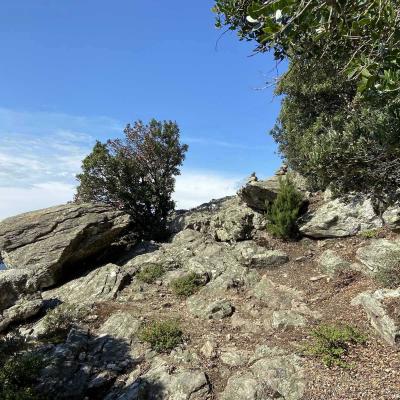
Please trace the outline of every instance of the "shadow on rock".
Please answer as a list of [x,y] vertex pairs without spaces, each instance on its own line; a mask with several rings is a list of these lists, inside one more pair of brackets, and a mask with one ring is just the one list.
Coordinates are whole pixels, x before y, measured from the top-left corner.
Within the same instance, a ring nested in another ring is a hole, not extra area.
[[91,400],[104,399],[107,394],[113,386],[118,376],[134,368],[141,360],[132,358],[130,345],[127,341],[107,335],[97,336],[91,335],[88,330],[72,329],[65,343],[57,345],[49,345],[41,350],[45,356],[47,366],[41,371],[41,383],[38,389],[52,399],[66,399],[75,400],[87,398]]

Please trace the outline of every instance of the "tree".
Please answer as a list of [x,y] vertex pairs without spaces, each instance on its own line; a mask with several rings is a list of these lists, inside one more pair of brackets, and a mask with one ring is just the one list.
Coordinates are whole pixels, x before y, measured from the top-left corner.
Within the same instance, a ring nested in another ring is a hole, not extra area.
[[75,198],[77,202],[97,202],[109,204],[125,210],[131,214],[135,230],[140,237],[145,238],[158,239],[163,238],[166,232],[167,217],[175,205],[171,198],[175,183],[175,176],[180,174],[179,168],[183,163],[188,146],[180,143],[180,133],[178,125],[171,121],[160,122],[153,119],[146,125],[139,121],[127,126],[124,131],[124,139],[109,140],[105,143],[97,142],[92,151],[82,162],[82,173],[77,176],[79,184]]
[[256,52],[273,51],[276,61],[285,59],[289,61],[288,71],[277,79],[276,93],[283,97],[281,111],[276,125],[271,133],[279,145],[281,153],[292,168],[306,176],[313,189],[323,189],[330,184],[339,195],[353,191],[368,193],[388,204],[399,199],[400,176],[398,172],[400,165],[400,41],[400,3],[393,0],[350,1],[338,0],[216,0],[217,26],[227,26],[233,30],[238,30],[240,38],[257,42]]

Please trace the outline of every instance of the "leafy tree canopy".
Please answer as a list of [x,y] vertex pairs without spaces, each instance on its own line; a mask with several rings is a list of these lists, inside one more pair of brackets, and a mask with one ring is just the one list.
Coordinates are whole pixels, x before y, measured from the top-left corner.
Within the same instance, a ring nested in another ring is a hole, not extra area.
[[258,44],[257,51],[273,50],[276,59],[281,60],[286,57],[293,59],[297,57],[329,57],[337,62],[337,67],[346,73],[349,80],[356,81],[360,93],[372,92],[376,94],[400,92],[400,2],[393,0],[270,0],[265,1],[253,0],[216,0],[214,11],[218,14],[217,27],[226,25],[233,30],[238,30],[241,39],[255,40]]
[[174,205],[171,196],[174,190],[175,178],[180,172],[179,168],[183,163],[188,146],[180,143],[180,133],[178,125],[171,121],[160,122],[153,119],[146,125],[141,120],[126,126],[123,139],[110,140],[106,143],[96,142],[92,152],[82,162],[82,173],[76,176],[79,182],[75,199],[82,202],[97,202],[109,204],[124,209],[131,214],[136,232],[142,237],[155,239],[162,238],[165,233],[167,218]]

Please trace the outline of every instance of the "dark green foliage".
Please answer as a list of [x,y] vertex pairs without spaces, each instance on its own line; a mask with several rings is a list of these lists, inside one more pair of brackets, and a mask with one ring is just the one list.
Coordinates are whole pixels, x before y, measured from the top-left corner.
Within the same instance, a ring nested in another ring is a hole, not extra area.
[[0,341],[0,400],[39,400],[43,399],[35,388],[38,382],[40,371],[45,365],[43,358],[32,351],[27,350],[28,345],[20,338],[3,339]]
[[109,204],[126,210],[132,217],[133,227],[140,238],[162,239],[165,235],[167,218],[170,212],[174,207],[174,203],[171,198],[175,183],[175,176],[180,174],[179,166],[183,163],[187,146],[180,144],[180,134],[178,126],[175,122],[169,121],[160,122],[153,119],[147,126],[138,120],[133,126],[129,125],[124,129],[124,139],[110,140],[106,143],[97,142],[91,154],[84,159],[82,165],[82,173],[77,176],[79,183],[75,200],[83,202],[99,202]]
[[171,282],[171,286],[173,291],[176,295],[184,297],[188,297],[192,295],[198,291],[205,283],[204,277],[202,275],[191,272],[191,273],[175,279]]
[[225,25],[234,30],[238,30],[241,39],[256,40],[258,52],[272,50],[277,60],[288,59],[289,65],[288,72],[279,78],[276,92],[283,97],[281,113],[272,134],[289,166],[306,177],[312,189],[325,189],[329,184],[337,195],[358,192],[370,194],[382,204],[394,203],[400,196],[400,116],[400,26],[399,22],[400,4],[393,0],[352,1],[342,2],[327,0],[298,1],[294,0],[216,0],[217,26]]
[[349,345],[365,344],[367,338],[355,328],[348,326],[321,325],[312,331],[314,342],[306,348],[306,353],[321,358],[325,365],[329,367],[336,366],[347,368],[351,366],[344,361],[343,357],[347,355],[349,350]]
[[378,282],[386,288],[396,289],[396,288],[400,287],[400,261],[397,265],[390,268],[383,269],[377,272],[376,276],[375,277]]
[[270,206],[267,214],[269,221],[267,228],[269,232],[278,237],[284,239],[295,238],[298,232],[296,223],[303,200],[301,193],[297,189],[289,177],[279,179],[279,185],[280,185],[278,194],[276,198]]
[[170,351],[180,344],[182,341],[183,333],[180,328],[177,322],[173,320],[167,320],[165,321],[156,321],[149,323],[145,325],[139,330],[138,335],[139,339],[150,344],[152,349],[160,353]]
[[146,264],[136,275],[137,279],[142,282],[149,284],[153,283],[155,281],[161,277],[165,273],[164,269],[161,265],[155,264]]

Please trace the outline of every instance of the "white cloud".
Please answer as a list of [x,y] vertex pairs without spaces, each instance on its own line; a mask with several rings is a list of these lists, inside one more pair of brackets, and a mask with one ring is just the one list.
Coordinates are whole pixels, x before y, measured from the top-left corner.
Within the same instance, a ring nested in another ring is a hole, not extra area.
[[234,195],[242,183],[240,178],[236,177],[227,177],[208,171],[204,172],[198,171],[184,171],[181,175],[176,178],[176,186],[174,196],[178,209],[185,209],[192,208],[206,202],[208,202],[212,199],[216,199],[230,195]]
[[[59,204],[72,200],[76,185],[75,176],[79,171],[82,159],[89,153],[96,139],[104,140],[117,135],[116,131],[121,132],[120,124],[109,118],[89,118],[70,116],[64,114],[36,112],[19,112],[0,108],[0,220],[16,214]],[[222,175],[212,171],[204,171],[184,170],[181,176],[177,177],[174,197],[178,208],[191,208],[213,199],[235,194],[240,184],[240,178]],[[228,147],[232,144],[218,141],[219,145]]]
[[44,182],[44,183],[31,186],[32,187],[0,187],[0,220],[21,213],[65,203],[73,199],[74,186],[60,182]]

